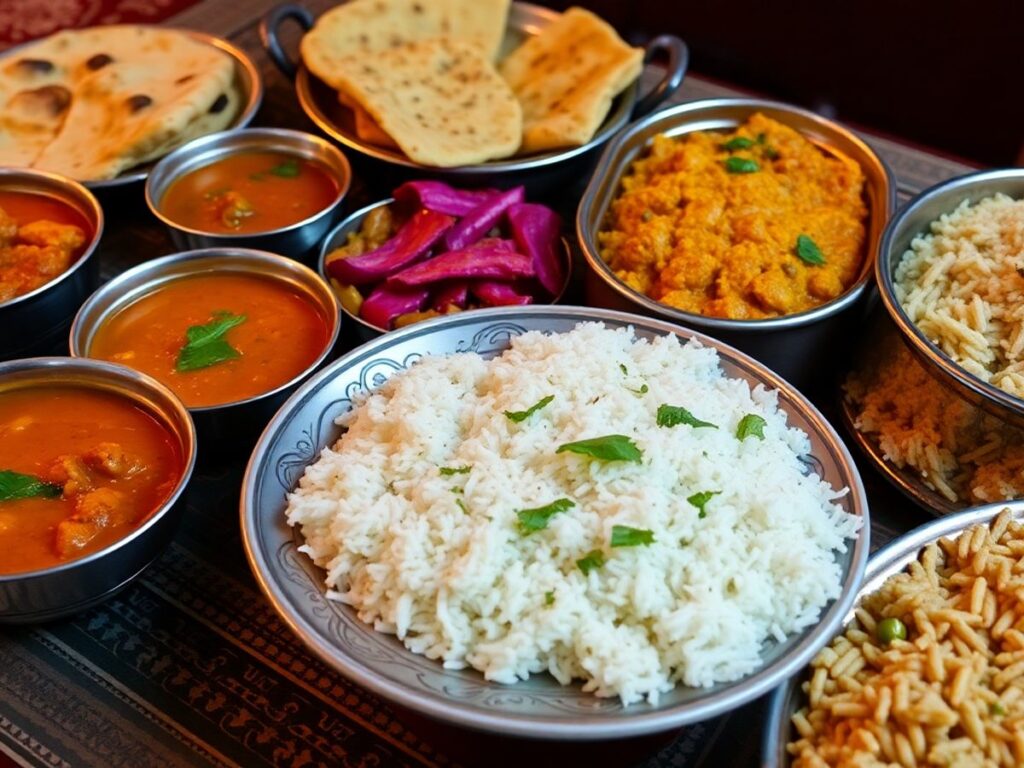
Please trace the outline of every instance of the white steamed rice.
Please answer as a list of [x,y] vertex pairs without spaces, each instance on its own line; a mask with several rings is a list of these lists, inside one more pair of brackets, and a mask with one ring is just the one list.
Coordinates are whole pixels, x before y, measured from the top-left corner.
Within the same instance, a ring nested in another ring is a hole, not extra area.
[[[307,470],[288,502],[288,523],[301,526],[306,554],[327,571],[328,596],[355,607],[360,619],[400,638],[408,648],[454,668],[474,667],[490,680],[508,684],[546,670],[564,685],[577,678],[598,696],[620,696],[624,703],[656,699],[680,681],[694,687],[734,680],[760,667],[762,644],[815,623],[823,606],[840,593],[841,571],[835,557],[861,523],[833,502],[843,494],[806,470],[799,457],[810,448],[806,434],[787,426],[775,393],[724,376],[715,351],[668,336],[634,343],[631,331],[590,323],[564,334],[526,333],[490,363],[474,353],[427,357],[364,396],[339,421],[348,431]],[[643,463],[607,462],[554,450],[563,443],[617,433],[630,436],[643,453]],[[576,506],[552,517],[547,528],[524,536],[515,512],[540,506],[568,497]],[[682,406],[721,428],[657,427],[654,414],[661,403]],[[613,524],[654,531],[655,542],[649,546],[609,547]],[[749,412],[765,418],[764,439],[736,439],[737,423]],[[524,410],[550,394],[554,401],[519,424],[502,412]],[[607,562],[585,575],[575,562],[597,548]],[[687,497],[709,490],[722,491],[707,504],[703,520]],[[441,468],[471,467],[468,473],[442,476]]]

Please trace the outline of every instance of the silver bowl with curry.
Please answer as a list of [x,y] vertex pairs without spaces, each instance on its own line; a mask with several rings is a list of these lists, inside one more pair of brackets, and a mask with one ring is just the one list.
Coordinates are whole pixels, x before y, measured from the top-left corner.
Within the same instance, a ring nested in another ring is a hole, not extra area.
[[290,258],[254,250],[222,248],[184,252],[149,261],[126,271],[106,284],[86,301],[73,322],[70,338],[70,354],[123,364],[152,376],[169,387],[193,414],[204,448],[216,448],[217,454],[247,449],[247,440],[253,438],[294,388],[331,358],[340,333],[340,315],[333,291],[315,272]]
[[156,380],[122,366],[97,361],[52,357],[0,362],[0,623],[37,623],[76,613],[108,598],[131,582],[156,558],[171,539],[185,506],[184,494],[196,460],[196,440],[192,419],[178,398]]
[[696,101],[666,110],[638,122],[616,137],[605,151],[577,211],[577,232],[589,267],[585,282],[588,304],[644,313],[706,332],[756,357],[800,387],[815,383],[829,367],[827,360],[844,346],[843,337],[868,286],[882,234],[896,200],[889,170],[875,152],[852,132],[812,112],[776,102],[737,98]]
[[0,336],[0,360],[60,352],[75,311],[94,288],[98,275],[98,262],[92,258],[103,232],[104,224],[103,210],[93,195],[79,183],[58,175],[29,169],[0,168],[0,328],[6,329]]
[[145,188],[146,200],[152,214],[165,224],[175,246],[183,250],[227,246],[262,249],[299,258],[315,247],[334,224],[351,182],[351,169],[344,155],[333,145],[308,133],[286,129],[262,128],[221,132],[196,139],[168,155],[152,170]]

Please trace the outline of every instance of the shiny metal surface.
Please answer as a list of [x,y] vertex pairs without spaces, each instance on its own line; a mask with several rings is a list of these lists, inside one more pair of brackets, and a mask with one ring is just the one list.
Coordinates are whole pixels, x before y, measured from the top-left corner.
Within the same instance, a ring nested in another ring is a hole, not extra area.
[[[621,313],[577,307],[536,307],[481,310],[432,320],[387,334],[347,354],[302,387],[285,404],[265,430],[250,459],[243,484],[240,511],[245,550],[261,588],[284,621],[312,651],[351,680],[394,703],[437,719],[480,730],[534,738],[573,740],[610,739],[664,731],[721,714],[768,691],[805,666],[838,627],[858,589],[868,553],[869,524],[866,495],[851,456],[827,421],[802,395],[757,362],[708,337],[657,320]],[[844,580],[840,597],[824,609],[818,623],[780,643],[765,643],[762,669],[742,679],[705,689],[679,688],[663,696],[658,705],[639,704],[624,708],[617,699],[597,699],[577,686],[564,687],[545,675],[510,686],[487,682],[474,670],[446,670],[438,662],[410,653],[395,637],[376,632],[359,621],[350,607],[325,599],[324,575],[299,549],[303,538],[285,522],[286,495],[295,487],[303,472],[341,433],[334,421],[360,392],[377,386],[425,355],[474,351],[489,358],[508,347],[511,338],[528,331],[567,332],[583,321],[599,320],[612,327],[631,326],[639,338],[673,334],[718,349],[725,374],[779,391],[779,406],[787,413],[789,424],[808,433],[813,448],[804,461],[835,488],[848,487],[851,491],[838,501],[849,512],[862,516],[864,524],[856,541],[838,559]]]
[[[1004,509],[1009,508],[1015,520],[1024,520],[1024,501],[1011,501],[991,504],[964,510],[921,526],[891,542],[873,555],[868,564],[856,601],[835,631],[835,635],[853,620],[853,611],[863,598],[879,589],[889,577],[904,570],[927,544],[945,538],[951,538],[973,526],[990,522]],[[785,747],[793,736],[790,718],[804,702],[804,696],[800,686],[806,678],[806,670],[802,670],[778,687],[772,694],[762,739],[762,765],[784,767],[791,763]]]
[[[264,91],[261,75],[256,65],[243,50],[224,39],[199,31],[184,29],[175,29],[194,40],[216,47],[232,58],[235,68],[234,87],[241,96],[241,104],[238,113],[228,128],[235,129],[247,126],[252,122],[262,102]],[[88,188],[102,192],[145,180],[153,167],[154,163],[149,163],[134,169],[130,169],[113,179],[83,182]]]
[[[430,167],[416,163],[399,151],[366,143],[356,135],[351,112],[338,102],[336,91],[317,79],[301,63],[289,59],[280,41],[279,28],[285,20],[295,21],[306,31],[312,26],[312,15],[300,5],[284,4],[271,10],[261,22],[261,37],[268,54],[286,76],[295,79],[296,92],[302,109],[326,135],[357,153],[364,162],[372,184],[390,188],[409,177],[428,176],[458,184],[476,186],[499,185],[505,187],[524,184],[532,195],[560,184],[575,181],[589,170],[597,149],[630,121],[650,112],[672,95],[683,81],[688,64],[688,49],[679,38],[669,35],[658,36],[646,46],[645,63],[664,53],[670,59],[666,73],[647,95],[639,95],[639,81],[633,83],[616,98],[606,119],[593,138],[583,146],[453,168]],[[532,3],[511,2],[506,36],[499,57],[506,55],[530,36],[535,35],[559,16],[558,12]]]
[[[910,500],[931,514],[939,516],[952,514],[970,505],[964,501],[953,502],[926,484],[920,472],[909,466],[899,467],[887,459],[876,435],[865,434],[855,427],[858,408],[845,388],[845,379],[839,397],[840,418],[848,434],[880,474]],[[856,375],[870,387],[903,343],[896,327],[878,301],[874,301],[872,309],[862,327],[862,333],[852,357],[851,375]],[[908,392],[907,397],[914,397],[914,392]]]
[[0,303],[0,360],[4,360],[56,352],[67,332],[75,312],[96,285],[99,273],[98,262],[93,256],[103,234],[104,213],[96,198],[82,185],[63,176],[30,169],[0,168],[0,189],[43,194],[63,202],[78,212],[92,228],[92,237],[80,256],[67,270],[36,290]]
[[[830,369],[829,358],[844,345],[842,339],[857,316],[854,310],[866,292],[886,222],[895,206],[895,188],[888,168],[870,147],[847,129],[808,111],[777,102],[745,98],[700,100],[664,110],[637,122],[617,136],[604,151],[577,210],[577,232],[588,267],[585,284],[587,304],[649,315],[703,331],[755,357],[801,388]],[[860,164],[866,177],[866,200],[869,211],[868,234],[863,265],[856,282],[840,297],[812,310],[776,318],[743,321],[708,317],[679,310],[650,298],[621,282],[601,256],[597,238],[609,209],[632,162],[640,157],[656,134],[675,136],[697,131],[719,131],[732,129],[757,111],[794,128],[826,152],[837,150]]]
[[1024,198],[1024,167],[978,172],[955,178],[929,188],[915,197],[895,215],[885,231],[876,265],[876,278],[883,304],[910,348],[937,379],[961,397],[999,418],[1024,429],[1024,401],[984,381],[960,367],[924,335],[910,320],[894,295],[894,272],[913,239],[928,231],[930,224],[966,200],[972,204],[1000,192],[1018,199]]
[[288,382],[270,391],[254,397],[220,405],[189,408],[197,427],[204,449],[213,446],[235,446],[236,450],[248,450],[248,441],[258,434],[270,417],[298,385],[327,362],[333,354],[340,334],[340,315],[333,291],[317,274],[307,267],[289,258],[265,252],[238,248],[216,248],[179,253],[145,262],[120,274],[95,292],[83,305],[74,319],[70,334],[70,354],[77,358],[87,358],[95,334],[108,317],[171,280],[203,274],[239,273],[283,281],[309,298],[332,324],[327,345],[314,362]]
[[[257,128],[226,131],[199,138],[175,150],[158,163],[150,174],[145,187],[146,202],[150,210],[166,227],[175,246],[184,250],[225,246],[260,249],[296,257],[307,253],[318,244],[335,223],[351,183],[351,169],[346,158],[336,147],[314,135],[295,130],[271,128]],[[334,179],[338,188],[336,197],[328,207],[305,219],[284,227],[257,233],[210,233],[188,227],[167,217],[161,209],[162,198],[171,185],[183,175],[233,154],[252,151],[270,151],[279,152],[314,162]]]
[[[359,229],[365,217],[376,208],[393,203],[393,198],[388,198],[354,212],[329,233],[321,246],[318,264],[318,274],[330,285],[331,280],[326,271],[326,259],[330,252],[346,243],[349,233]],[[356,315],[351,314],[339,301],[348,328],[354,328],[355,335],[360,343],[372,340],[389,331],[371,324]],[[571,282],[573,261],[569,244],[562,238],[564,259],[565,279],[562,289],[551,303],[560,304]]]
[[51,568],[0,576],[0,623],[32,623],[46,621],[76,613],[111,596],[140,574],[159,554],[172,537],[185,505],[184,494],[196,461],[196,439],[192,419],[180,401],[165,387],[151,378],[120,365],[71,358],[43,357],[0,363],[0,393],[17,389],[53,385],[72,385],[105,390],[128,398],[158,418],[178,439],[184,461],[184,472],[167,501],[133,532],[102,550]]

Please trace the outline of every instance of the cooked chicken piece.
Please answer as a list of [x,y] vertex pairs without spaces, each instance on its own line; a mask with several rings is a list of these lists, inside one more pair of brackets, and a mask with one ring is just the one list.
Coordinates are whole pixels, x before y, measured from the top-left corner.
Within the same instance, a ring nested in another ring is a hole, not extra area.
[[29,269],[32,269],[45,279],[37,281],[39,285],[45,282],[52,276],[63,273],[71,265],[72,251],[58,246],[42,246],[23,244],[19,244],[9,247],[6,251],[7,258],[23,265],[32,265]]
[[0,207],[0,249],[10,245],[17,233],[17,222]]
[[134,457],[125,452],[123,448],[117,443],[111,442],[102,442],[84,454],[83,458],[87,466],[112,478],[124,477],[134,474],[143,468],[140,462]]
[[81,247],[85,241],[85,235],[81,228],[73,225],[62,224],[45,220],[40,220],[20,226],[17,233],[19,241],[32,245],[43,247],[55,247],[70,253]]
[[58,524],[56,534],[56,549],[61,556],[72,554],[85,546],[105,528],[125,522],[129,519],[131,511],[126,498],[121,492],[108,488],[101,487],[81,495],[76,501],[76,509],[72,516]]
[[64,496],[69,496],[89,491],[93,488],[93,479],[81,458],[77,456],[67,455],[58,458],[50,472],[50,481],[63,485]]

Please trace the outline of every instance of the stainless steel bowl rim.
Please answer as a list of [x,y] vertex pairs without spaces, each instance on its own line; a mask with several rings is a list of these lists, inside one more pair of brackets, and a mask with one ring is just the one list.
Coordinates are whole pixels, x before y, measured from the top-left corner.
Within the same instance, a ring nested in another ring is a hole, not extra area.
[[[166,226],[184,233],[223,241],[226,246],[238,238],[251,238],[278,235],[299,229],[330,213],[347,195],[351,185],[352,172],[347,159],[339,149],[320,137],[298,130],[279,128],[235,128],[199,137],[175,149],[156,164],[146,180],[144,195],[149,211]],[[303,156],[297,150],[274,142],[286,140],[297,143],[301,142],[315,146],[335,158],[346,171],[341,178],[326,164],[313,160],[323,171],[337,182],[338,189],[335,197],[328,205],[304,219],[276,229],[232,233],[210,232],[189,227],[175,221],[163,213],[154,197],[153,178],[159,176],[158,171],[169,176],[165,185],[167,189],[184,175],[203,168],[206,164],[180,171],[175,165],[185,162],[194,151],[221,149],[223,153],[209,162],[216,162],[231,155],[253,149],[244,145],[235,148],[234,143],[253,138],[267,140],[266,150],[294,156]]]
[[[205,261],[221,258],[241,257],[270,266],[298,272],[304,279],[317,285],[328,296],[335,310],[332,331],[324,348],[312,363],[287,382],[263,393],[244,399],[215,405],[186,407],[190,413],[196,414],[237,408],[275,396],[295,386],[325,361],[337,342],[341,326],[338,301],[331,286],[307,266],[287,257],[255,249],[219,247],[181,252],[146,261],[121,273],[95,291],[83,304],[76,314],[69,333],[69,345],[71,358],[92,360],[77,343],[85,317],[97,302],[110,293],[117,294],[119,288],[141,274],[146,276],[145,287],[155,287],[164,284],[164,268],[193,261],[198,268]],[[97,321],[98,326],[112,313],[131,303],[115,299],[108,310],[100,315]],[[240,268],[232,271],[251,274],[268,279],[277,279],[273,273]],[[171,281],[186,278],[188,274],[177,274],[166,279]],[[139,297],[148,292],[140,288],[135,292]]]
[[[959,191],[967,194],[977,185],[1004,179],[1024,180],[1024,168],[1010,168],[975,172],[952,178],[929,187],[914,197],[891,218],[885,230],[875,267],[875,275],[883,305],[897,326],[903,339],[924,356],[943,375],[988,401],[1024,416],[1024,400],[1008,393],[979,378],[956,363],[922,333],[906,314],[895,295],[893,272],[904,254],[892,252],[896,233],[906,219],[922,207],[949,194]],[[946,212],[951,214],[956,207],[954,203]]]
[[[931,542],[957,534],[975,525],[986,523],[993,519],[1003,510],[1009,508],[1015,519],[1024,518],[1024,499],[987,504],[960,511],[926,523],[890,541],[871,556],[864,574],[863,587],[857,592],[855,604],[877,587],[871,583],[883,576],[887,577],[904,569],[909,560]],[[762,740],[762,765],[777,765],[776,758],[784,751],[789,729],[789,714],[785,710],[787,700],[799,682],[799,676],[795,676],[774,691],[770,698]],[[853,618],[852,607],[835,634],[839,633]]]
[[[89,223],[95,227],[92,239],[78,259],[63,272],[41,286],[29,292],[5,301],[0,301],[0,310],[25,302],[45,292],[67,279],[90,259],[98,247],[104,230],[105,222],[102,206],[88,188],[81,183],[67,177],[50,172],[28,168],[8,168],[0,167],[0,188],[6,179],[25,178],[29,183],[25,186],[31,186],[31,178],[44,179],[55,185],[64,187],[89,205],[92,219]],[[47,195],[46,191],[41,189],[38,194]]]
[[576,223],[577,235],[584,257],[591,269],[624,298],[643,307],[648,312],[659,314],[686,325],[704,328],[712,331],[769,332],[808,325],[840,312],[856,302],[867,287],[872,275],[871,265],[873,260],[870,243],[866,244],[859,278],[837,298],[808,310],[779,317],[748,320],[738,320],[712,317],[684,311],[653,299],[628,286],[618,278],[601,256],[594,238],[589,231],[586,220],[595,201],[596,192],[621,148],[635,135],[654,123],[671,122],[676,118],[727,107],[776,110],[801,116],[857,145],[876,160],[884,171],[888,188],[885,215],[890,216],[895,207],[896,193],[891,171],[885,161],[865,141],[845,127],[813,112],[782,102],[764,99],[731,97],[692,101],[655,112],[633,123],[612,139],[604,150],[577,209]]
[[[340,232],[352,227],[372,211],[379,207],[393,203],[395,198],[390,197],[365,206],[353,212],[333,228],[325,237],[321,246],[318,261],[318,274],[330,285],[331,279],[326,271],[327,257],[339,245],[330,246]],[[565,247],[566,264],[567,268],[564,282],[560,291],[552,300],[541,305],[545,306],[558,303],[564,296],[572,280],[572,256],[571,249],[564,236],[559,236]],[[354,315],[339,302],[339,306],[345,317],[374,333],[380,334],[391,333],[389,329],[383,329],[369,323],[357,315]]]
[[[50,356],[20,359],[0,363],[0,381],[4,375],[19,372],[73,370],[83,372],[96,371],[131,381],[153,392],[173,407],[177,416],[186,427],[185,435],[177,435],[182,441],[183,448],[187,453],[182,474],[172,493],[146,521],[128,534],[100,550],[53,567],[0,575],[0,583],[14,582],[76,569],[85,564],[102,558],[111,552],[127,545],[157,524],[158,520],[170,510],[183,494],[191,478],[196,461],[197,447],[195,428],[190,414],[180,400],[169,388],[152,377],[119,364],[84,358]],[[72,386],[90,387],[87,382],[79,381]],[[173,424],[164,426],[174,432]],[[61,386],[61,381],[54,381],[54,385]]]
[[[249,565],[265,597],[296,636],[327,664],[341,671],[349,679],[381,696],[429,716],[464,727],[538,739],[600,740],[659,732],[717,716],[770,691],[807,664],[834,633],[851,608],[860,586],[869,553],[870,519],[866,492],[851,454],[827,420],[801,393],[756,360],[699,332],[660,320],[616,311],[581,307],[544,305],[524,310],[520,307],[496,308],[432,319],[388,333],[349,352],[306,382],[283,404],[263,432],[246,467],[239,500],[243,544]],[[852,544],[850,571],[837,599],[823,608],[822,617],[787,657],[754,672],[695,706],[683,705],[617,721],[606,718],[560,722],[530,716],[484,714],[452,698],[439,709],[436,700],[383,677],[321,641],[301,616],[296,616],[261,567],[258,551],[259,526],[254,517],[255,482],[277,434],[289,417],[326,382],[357,361],[369,359],[379,351],[412,337],[427,335],[450,324],[475,323],[487,320],[521,320],[528,314],[560,316],[585,321],[613,320],[659,333],[694,339],[757,372],[773,387],[787,393],[817,427],[817,433],[829,442],[853,482],[848,490],[854,511],[860,512],[864,526]]]
[[[158,28],[182,33],[197,41],[213,46],[223,51],[233,59],[233,63],[245,71],[252,88],[248,94],[243,94],[246,98],[240,112],[232,122],[232,129],[242,128],[250,124],[261,106],[264,94],[264,88],[260,71],[251,58],[240,48],[223,38],[193,29],[159,26]],[[110,189],[145,180],[149,173],[149,168],[141,170],[130,170],[112,179],[87,181],[81,182],[90,189]],[[158,26],[141,24],[136,26]]]

